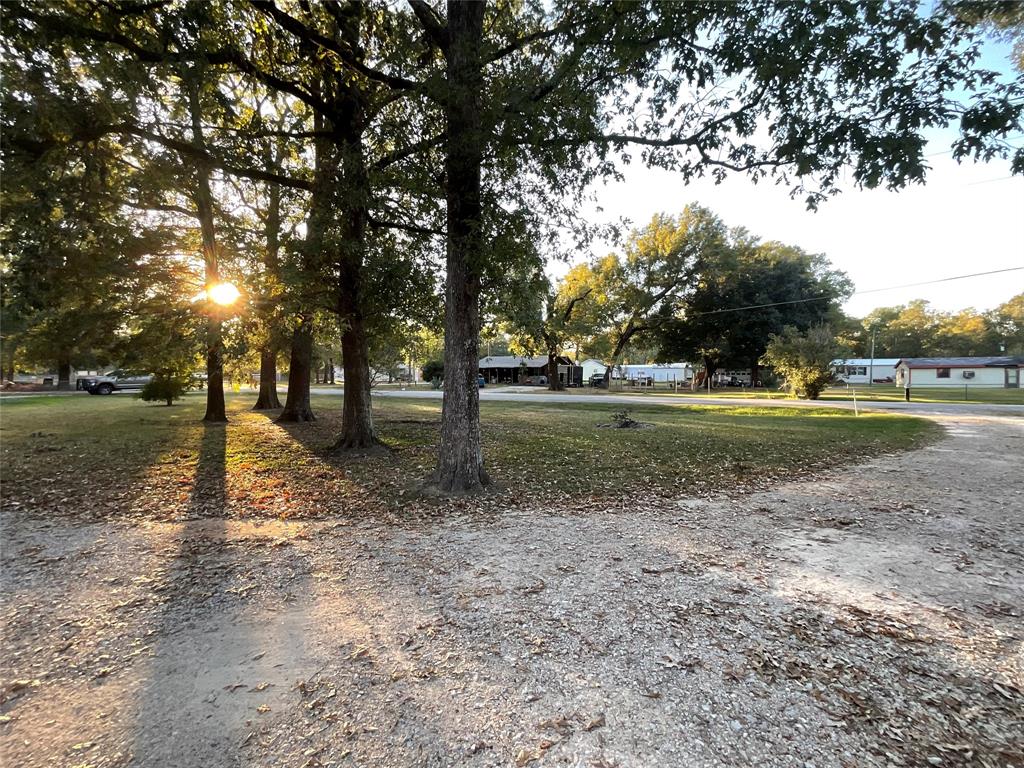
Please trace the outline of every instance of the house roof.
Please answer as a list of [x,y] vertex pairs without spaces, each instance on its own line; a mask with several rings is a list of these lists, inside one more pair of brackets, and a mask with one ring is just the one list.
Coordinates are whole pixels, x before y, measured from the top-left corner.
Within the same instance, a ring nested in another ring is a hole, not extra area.
[[[531,357],[506,355],[484,357],[479,359],[479,368],[483,369],[500,368],[518,368],[524,364],[527,368],[538,368],[546,366],[548,362],[547,356],[537,356]],[[557,356],[558,363],[563,365],[570,361],[563,356]]]
[[908,368],[913,369],[946,368],[1013,367],[1024,365],[1024,357],[998,356],[994,357],[958,357],[936,358],[901,358],[897,365],[906,364]]
[[[832,365],[869,366],[873,364],[871,358],[846,358],[844,359],[837,359],[832,361]],[[895,358],[874,358],[873,363],[875,367],[895,366],[899,363],[899,359]]]
[[660,363],[638,364],[629,364],[620,366],[627,370],[644,370],[648,369],[657,370],[662,370],[683,369],[691,367],[689,363],[683,362],[676,362],[672,363]]

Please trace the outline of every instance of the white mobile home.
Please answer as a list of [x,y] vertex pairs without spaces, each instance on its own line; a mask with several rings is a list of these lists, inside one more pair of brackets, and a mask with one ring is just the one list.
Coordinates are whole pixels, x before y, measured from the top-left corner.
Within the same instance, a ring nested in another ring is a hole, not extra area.
[[1021,370],[1024,366],[1024,357],[959,357],[955,358],[904,358],[899,360],[896,366],[896,385],[904,388],[921,387],[951,387],[968,385],[986,387],[1021,388]]
[[870,381],[878,383],[888,383],[894,380],[896,366],[900,359],[894,358],[868,358],[864,359],[846,359],[834,360],[830,366],[836,378],[847,384],[866,384]]
[[656,364],[646,364],[642,365],[632,364],[624,365],[616,368],[612,373],[617,377],[649,383],[681,383],[691,380],[693,376],[693,369],[690,364],[683,362],[676,363]]

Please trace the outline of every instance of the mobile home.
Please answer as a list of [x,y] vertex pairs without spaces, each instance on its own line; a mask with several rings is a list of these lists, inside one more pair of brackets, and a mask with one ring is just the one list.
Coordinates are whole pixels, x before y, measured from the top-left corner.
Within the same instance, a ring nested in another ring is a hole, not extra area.
[[1024,365],[1024,357],[1001,357],[904,358],[896,363],[896,385],[902,387],[951,387],[968,385],[986,387],[1021,388],[1021,369]]

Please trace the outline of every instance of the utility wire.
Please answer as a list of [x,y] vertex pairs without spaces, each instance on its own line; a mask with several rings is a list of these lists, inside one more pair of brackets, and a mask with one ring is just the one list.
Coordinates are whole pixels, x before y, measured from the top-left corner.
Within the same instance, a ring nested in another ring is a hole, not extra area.
[[[933,280],[852,292],[851,296],[861,295],[905,288],[922,286],[983,276],[1024,270],[1024,266],[1015,267],[943,278]],[[721,309],[695,313],[690,316],[700,316],[733,312],[746,310],[811,302],[825,300],[833,300],[835,296],[820,296],[808,298]]]

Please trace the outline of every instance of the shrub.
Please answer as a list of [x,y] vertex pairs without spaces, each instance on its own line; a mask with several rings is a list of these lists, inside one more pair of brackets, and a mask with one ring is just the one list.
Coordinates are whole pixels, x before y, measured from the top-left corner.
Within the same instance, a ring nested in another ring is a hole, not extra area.
[[793,327],[787,326],[781,335],[772,334],[761,363],[772,366],[775,372],[784,378],[787,389],[796,396],[815,400],[832,381],[831,362],[840,355],[841,347],[829,326],[823,325],[811,328],[803,334]]
[[153,379],[144,386],[139,395],[140,399],[149,402],[156,402],[165,401],[167,406],[171,406],[174,400],[180,399],[188,389],[191,383],[190,375],[167,370],[163,370],[154,375]]

